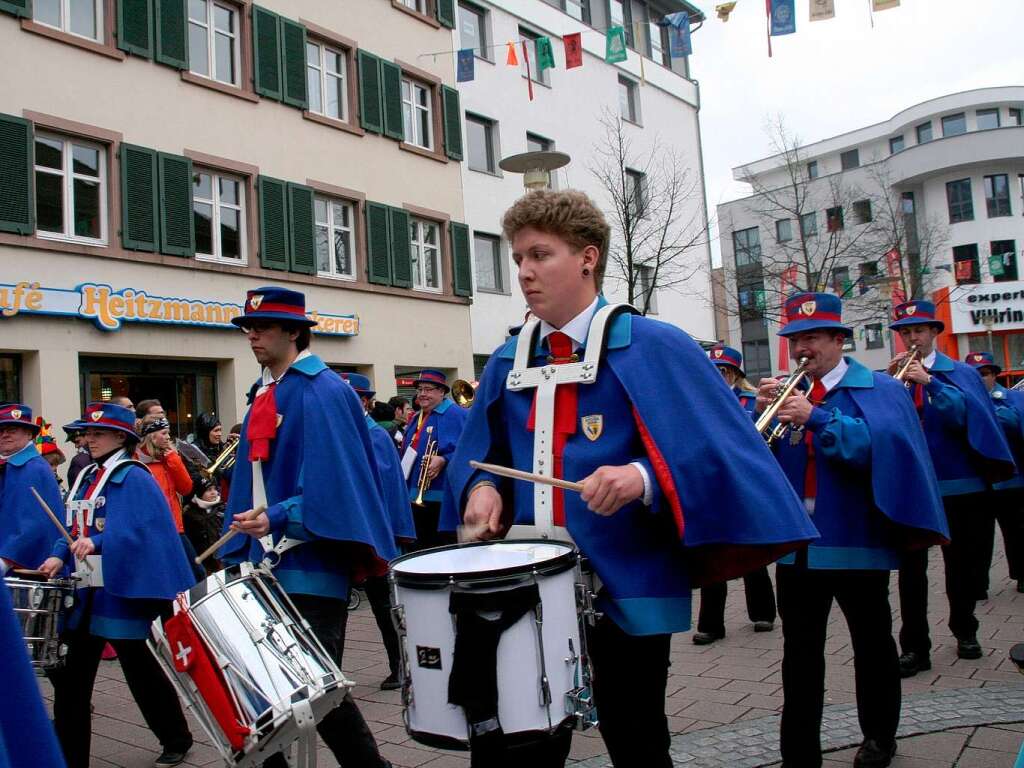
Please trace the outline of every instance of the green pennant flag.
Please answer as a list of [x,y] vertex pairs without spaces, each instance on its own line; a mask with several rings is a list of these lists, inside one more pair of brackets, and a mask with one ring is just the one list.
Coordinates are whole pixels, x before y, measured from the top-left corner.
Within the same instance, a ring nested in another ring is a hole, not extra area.
[[760,311],[764,311],[766,308],[766,294],[764,290],[755,290],[755,304],[756,308]]
[[991,255],[989,258],[989,269],[991,274],[995,277],[999,277],[1003,275],[1005,271],[1002,255]]
[[540,37],[535,40],[535,47],[538,71],[543,71],[547,69],[555,67],[555,62],[551,40],[547,37]]
[[620,26],[613,26],[607,29],[606,38],[606,63],[613,63],[621,62],[627,60],[626,40],[624,28]]

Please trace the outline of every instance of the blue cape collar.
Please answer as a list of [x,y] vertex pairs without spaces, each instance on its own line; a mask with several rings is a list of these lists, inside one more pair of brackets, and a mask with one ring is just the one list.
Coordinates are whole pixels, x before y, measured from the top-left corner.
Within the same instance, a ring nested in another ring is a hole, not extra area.
[[22,449],[13,455],[8,459],[8,463],[14,466],[23,466],[32,458],[40,455],[35,446],[34,441],[30,440],[28,444]]
[[869,369],[851,357],[844,356],[848,368],[836,388],[849,388],[866,389],[874,387],[874,383],[872,373]]
[[936,351],[936,356],[935,361],[930,370],[933,372],[950,372],[954,370],[954,361],[943,353]]
[[318,356],[312,354],[296,361],[290,366],[290,370],[294,370],[311,377],[316,375],[328,368]]
[[[631,322],[632,314],[628,312],[621,312],[613,320],[608,330],[607,349],[618,349],[628,347],[631,342]],[[518,337],[513,335],[497,353],[500,358],[514,360]],[[534,356],[543,355],[548,352],[539,339],[534,348]],[[596,309],[600,309],[609,303],[604,296],[600,294]],[[577,351],[582,355],[583,348]]]
[[452,405],[453,401],[445,397],[438,406],[434,408],[433,412],[440,415],[445,413]]

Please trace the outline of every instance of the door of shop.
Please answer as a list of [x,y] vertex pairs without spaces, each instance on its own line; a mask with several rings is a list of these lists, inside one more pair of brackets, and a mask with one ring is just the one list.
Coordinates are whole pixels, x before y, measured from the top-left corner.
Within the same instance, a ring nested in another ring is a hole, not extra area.
[[144,358],[123,358],[79,356],[82,402],[104,401],[119,396],[127,396],[136,404],[145,399],[158,399],[165,410],[174,436],[185,438],[194,431],[196,419],[203,412],[216,412],[216,363],[193,361],[186,362]]

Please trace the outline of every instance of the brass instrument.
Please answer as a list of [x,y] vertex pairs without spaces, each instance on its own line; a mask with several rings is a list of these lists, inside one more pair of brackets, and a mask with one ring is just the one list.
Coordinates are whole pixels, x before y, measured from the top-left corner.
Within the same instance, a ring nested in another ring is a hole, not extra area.
[[428,475],[428,469],[431,461],[437,454],[437,441],[430,438],[433,428],[432,426],[427,426],[427,442],[425,451],[422,458],[418,482],[418,493],[416,499],[411,503],[415,506],[420,507],[426,506],[423,497],[430,483]]
[[454,402],[459,406],[463,408],[468,408],[472,406],[475,397],[476,387],[473,383],[462,379],[457,379],[452,382],[451,389],[451,395]]
[[791,425],[781,423],[772,425],[773,420],[784,402],[794,391],[807,374],[806,368],[809,361],[808,357],[800,357],[797,367],[779,386],[772,401],[757,420],[755,426],[770,447],[787,433]]
[[904,359],[900,365],[894,376],[896,380],[904,383],[907,388],[911,387],[912,382],[906,381],[906,377],[912,364],[921,359],[919,346],[915,344],[911,346],[909,353]]
[[237,450],[240,440],[237,438],[228,442],[226,446],[208,467],[200,468],[200,473],[206,478],[213,478],[218,472],[226,470],[234,466],[237,456]]

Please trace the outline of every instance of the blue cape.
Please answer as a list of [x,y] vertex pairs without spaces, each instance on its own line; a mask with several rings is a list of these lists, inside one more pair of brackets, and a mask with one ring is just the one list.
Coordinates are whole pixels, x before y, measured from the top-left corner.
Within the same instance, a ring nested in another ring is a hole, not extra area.
[[63,516],[63,503],[60,490],[50,466],[37,451],[33,443],[29,442],[24,448],[9,458],[0,486],[0,556],[24,568],[35,569],[49,556],[56,531],[54,526],[29,489],[34,487],[60,520]]
[[929,372],[939,374],[940,378],[954,385],[965,395],[967,438],[971,448],[981,461],[981,474],[988,482],[993,483],[1009,479],[1016,471],[1012,455],[1004,434],[998,422],[988,393],[980,377],[974,369],[937,351],[935,363]]
[[[611,323],[601,366],[609,366],[628,394],[658,484],[685,550],[692,583],[697,586],[740,576],[797,549],[818,536],[801,503],[745,411],[736,407],[736,396],[701,349],[685,332],[664,323],[622,312]],[[513,364],[516,340],[512,339],[493,354],[483,375],[461,439],[449,466],[449,483],[442,512],[441,529],[452,530],[461,522],[462,505],[474,473],[468,460],[488,461],[492,441],[489,421],[496,416],[508,372]],[[672,403],[674,413],[686,414],[686,426],[664,416],[665,403]]]
[[416,537],[415,527],[410,503],[408,499],[405,479],[402,472],[396,443],[385,429],[372,420],[367,413],[366,421],[383,488],[384,501],[394,535],[398,539],[413,541]]

